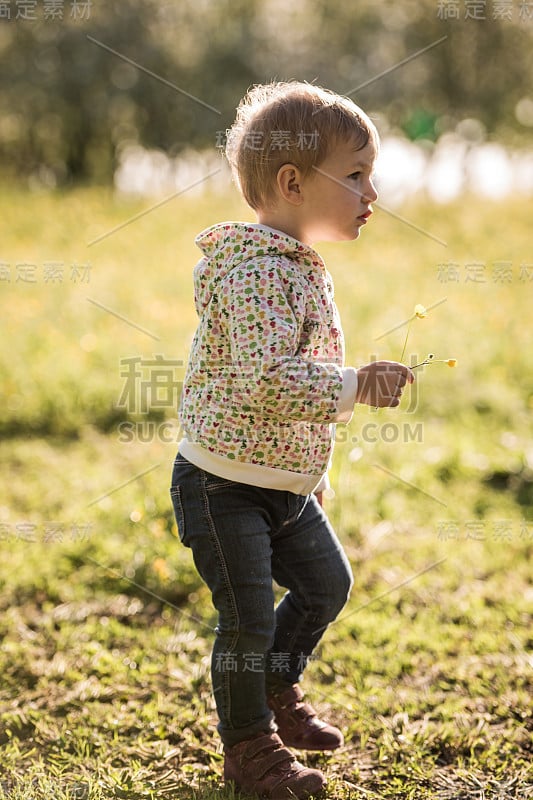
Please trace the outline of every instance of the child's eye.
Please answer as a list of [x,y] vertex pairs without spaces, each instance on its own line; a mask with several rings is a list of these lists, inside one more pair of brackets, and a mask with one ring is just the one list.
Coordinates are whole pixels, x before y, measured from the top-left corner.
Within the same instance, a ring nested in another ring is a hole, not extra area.
[[361,175],[362,174],[360,171],[352,173],[348,177],[351,179],[358,179]]

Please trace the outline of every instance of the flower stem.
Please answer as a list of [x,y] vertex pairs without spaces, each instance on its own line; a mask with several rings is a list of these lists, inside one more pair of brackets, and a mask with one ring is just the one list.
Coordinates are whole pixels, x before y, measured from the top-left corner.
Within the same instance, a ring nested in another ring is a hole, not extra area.
[[399,361],[402,363],[405,352],[409,335],[410,331],[410,328],[413,317],[409,320],[405,339],[401,355]]

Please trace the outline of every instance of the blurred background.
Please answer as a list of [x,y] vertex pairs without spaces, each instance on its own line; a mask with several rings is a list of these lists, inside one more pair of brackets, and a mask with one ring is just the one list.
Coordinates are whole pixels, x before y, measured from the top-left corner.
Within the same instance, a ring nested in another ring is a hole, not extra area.
[[[209,0],[94,2],[35,0],[31,3],[6,2],[0,24],[0,173],[31,188],[54,188],[81,184],[114,184],[120,191],[153,194],[197,177],[215,155],[239,99],[251,84],[276,78],[313,81],[350,96],[371,114],[386,142],[381,165],[390,176],[381,182],[388,197],[401,202],[406,194],[426,188],[437,200],[449,200],[467,187],[484,194],[532,191],[533,164],[529,147],[533,128],[533,7],[521,0],[474,2],[470,0],[414,0],[347,3],[318,0]],[[393,161],[398,173],[391,177],[388,165]]]

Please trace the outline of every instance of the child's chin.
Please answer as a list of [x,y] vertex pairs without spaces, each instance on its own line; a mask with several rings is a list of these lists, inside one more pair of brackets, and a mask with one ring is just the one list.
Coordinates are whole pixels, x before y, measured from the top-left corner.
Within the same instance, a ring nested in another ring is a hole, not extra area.
[[340,231],[342,230],[323,232],[322,236],[317,236],[313,241],[329,242],[334,243],[334,242],[353,241],[358,238],[360,234],[360,228],[354,228],[356,229]]
[[343,231],[339,230],[336,234],[334,241],[352,241],[358,238],[360,234],[360,230],[359,226],[354,228],[347,228]]

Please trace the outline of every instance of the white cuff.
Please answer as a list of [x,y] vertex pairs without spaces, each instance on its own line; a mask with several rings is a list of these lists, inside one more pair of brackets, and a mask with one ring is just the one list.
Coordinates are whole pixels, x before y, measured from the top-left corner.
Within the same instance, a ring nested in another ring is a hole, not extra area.
[[351,367],[343,369],[343,382],[342,389],[337,409],[337,414],[335,422],[348,423],[352,417],[356,400],[358,385],[357,369]]

